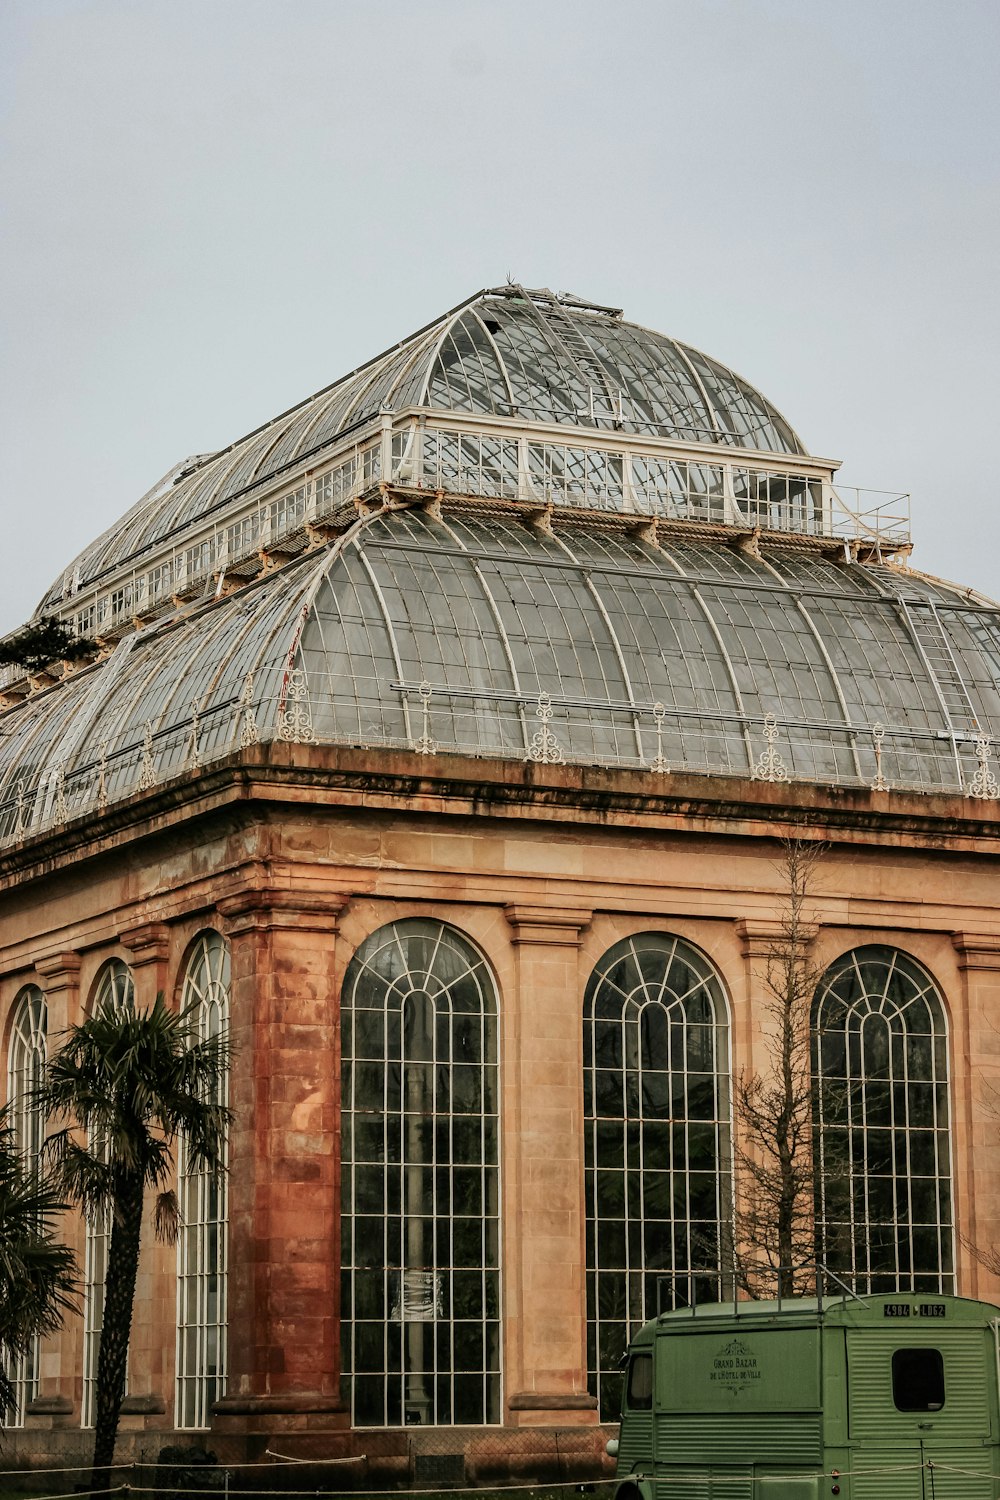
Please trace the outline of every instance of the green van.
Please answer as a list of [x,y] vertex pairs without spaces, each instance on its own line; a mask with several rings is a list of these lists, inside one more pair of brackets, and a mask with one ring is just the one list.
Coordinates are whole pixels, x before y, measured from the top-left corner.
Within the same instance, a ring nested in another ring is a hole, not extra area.
[[901,1293],[875,1296],[715,1304],[663,1314],[643,1327],[629,1345],[619,1440],[607,1446],[617,1461],[617,1500],[821,1500],[1000,1500],[1000,1307],[946,1295]]

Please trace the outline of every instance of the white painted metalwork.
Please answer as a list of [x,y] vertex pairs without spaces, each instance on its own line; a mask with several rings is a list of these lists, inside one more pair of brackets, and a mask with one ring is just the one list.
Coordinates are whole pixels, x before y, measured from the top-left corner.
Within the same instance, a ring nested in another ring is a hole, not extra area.
[[421,703],[422,715],[422,733],[414,743],[414,750],[420,754],[434,754],[435,746],[430,736],[430,703],[432,695],[432,688],[430,682],[425,679],[420,684],[418,691]]
[[[671,769],[745,777],[759,763],[759,722],[771,711],[781,726],[781,762],[790,780],[868,787],[878,775],[898,790],[963,792],[974,779],[973,733],[1000,738],[1000,619],[996,609],[952,587],[879,563],[904,538],[890,498],[857,524],[849,560],[809,541],[839,534],[845,501],[832,490],[833,464],[808,456],[761,395],[703,356],[577,300],[521,288],[486,294],[223,454],[184,466],[108,539],[60,576],[58,608],[78,610],[91,630],[128,629],[111,655],[8,708],[0,751],[0,845],[57,826],[57,763],[63,760],[66,807],[107,806],[136,791],[136,765],[145,789],[260,740],[412,748],[423,738],[418,683],[433,682],[433,741],[439,752],[533,758],[556,738],[536,712],[541,693],[559,717],[558,751],[565,762],[641,768],[643,716],[663,703],[658,751]],[[129,612],[201,591],[204,607],[137,625]],[[871,721],[885,725],[880,767],[873,766]],[[387,487],[388,466],[407,464],[405,492]],[[288,672],[305,672],[306,698],[291,695]],[[521,525],[543,506],[553,529]]]
[[254,696],[254,681],[255,673],[251,670],[244,676],[238,707],[238,722],[240,726],[239,743],[242,748],[247,748],[259,742],[260,737],[257,723]]
[[650,770],[657,774],[668,774],[670,769],[663,753],[663,724],[665,717],[665,708],[661,702],[656,702],[653,707],[652,713],[655,725],[656,739],[656,752],[650,764]]
[[669,1278],[672,1306],[718,1299],[720,1262],[729,1219],[730,1113],[728,1069],[728,1006],[721,981],[703,953],[668,933],[645,932],[619,942],[604,954],[588,980],[583,1006],[588,1383],[606,1421],[620,1411],[620,1359],[634,1331],[658,1311],[657,1282]]
[[790,779],[787,768],[777,749],[777,743],[779,732],[775,715],[769,712],[764,717],[764,735],[766,746],[753,768],[752,777],[756,780],[771,782],[788,782]]
[[975,752],[977,760],[977,768],[969,790],[970,797],[982,800],[997,800],[1000,796],[1000,783],[990,767],[990,755],[991,747],[989,739],[983,735],[975,740]]
[[55,788],[53,810],[54,820],[58,826],[64,826],[69,817],[66,795],[66,765],[64,760],[58,763],[56,770]]
[[308,744],[317,743],[313,729],[311,709],[307,679],[303,669],[295,668],[289,671],[283,705],[277,716],[277,738],[282,741]]
[[[13,1133],[14,1145],[29,1173],[40,1170],[45,1131],[45,1117],[34,1093],[42,1082],[46,1061],[47,1005],[41,990],[36,985],[28,985],[18,994],[13,1005],[7,1072],[7,1122]],[[3,1358],[14,1392],[14,1407],[0,1418],[0,1427],[24,1427],[27,1404],[38,1394],[40,1339],[36,1336],[27,1352],[14,1359]]]
[[146,718],[141,752],[140,773],[136,784],[139,791],[151,790],[156,784],[156,770],[153,758],[153,728],[151,719]]
[[[177,1245],[177,1331],[175,1421],[179,1428],[208,1428],[212,1405],[226,1391],[228,1319],[228,1220],[226,1155],[219,1171],[192,1164],[182,1136],[178,1162],[178,1194],[181,1225]],[[230,1003],[230,951],[224,938],[212,930],[197,936],[185,975],[180,1005],[203,1041],[227,1035]],[[228,1103],[228,1079],[221,1078],[216,1102]]]
[[191,702],[191,716],[189,765],[192,770],[198,770],[202,764],[202,759],[200,741],[200,701],[196,699]]
[[477,1425],[501,1421],[498,1013],[494,983],[483,958],[461,934],[437,920],[410,919],[381,928],[365,941],[350,962],[341,997],[343,1155],[341,1320],[344,1379],[354,1426]]
[[871,790],[880,792],[890,790],[889,786],[884,777],[882,765],[883,749],[883,743],[885,736],[885,728],[880,722],[876,722],[872,729],[872,737],[876,771],[875,777],[871,785]]
[[540,722],[540,727],[532,737],[526,757],[528,761],[545,764],[563,764],[564,756],[558,740],[550,726],[553,713],[550,694],[540,693],[537,700],[536,714]]
[[100,743],[97,775],[96,798],[98,810],[104,813],[108,804],[108,782],[107,778],[108,766],[108,741],[105,737]]
[[929,975],[907,953],[873,944],[847,953],[830,968],[818,988],[813,1011],[813,1068],[818,1081],[816,1125],[821,1177],[817,1206],[821,1259],[857,1292],[949,1292],[954,1290],[954,1236],[952,1214],[948,1048],[944,1006]]

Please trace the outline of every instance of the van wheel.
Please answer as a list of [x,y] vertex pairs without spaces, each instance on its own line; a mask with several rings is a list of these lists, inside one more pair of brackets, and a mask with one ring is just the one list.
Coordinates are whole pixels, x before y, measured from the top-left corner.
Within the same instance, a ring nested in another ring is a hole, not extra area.
[[633,1483],[624,1483],[615,1491],[615,1500],[642,1500],[641,1494],[637,1486]]

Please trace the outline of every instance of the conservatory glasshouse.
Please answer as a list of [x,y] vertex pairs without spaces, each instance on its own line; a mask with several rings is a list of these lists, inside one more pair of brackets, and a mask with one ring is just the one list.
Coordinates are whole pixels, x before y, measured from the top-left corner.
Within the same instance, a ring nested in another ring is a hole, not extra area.
[[[1000,1293],[982,1258],[1000,1233],[1000,817],[1000,611],[988,598],[913,569],[907,497],[848,493],[763,394],[718,361],[584,298],[510,284],[482,292],[237,442],[181,462],[56,577],[30,624],[61,620],[80,641],[63,659],[6,668],[0,687],[0,1013],[5,1087],[22,1152],[33,1161],[44,1133],[30,1090],[59,1034],[113,995],[145,1008],[159,992],[232,1041],[227,1172],[177,1169],[182,1225],[175,1247],[144,1234],[119,1452],[197,1440],[232,1461],[271,1451],[411,1477],[447,1460],[452,1481],[598,1462],[619,1402],[619,1361],[629,1334],[658,1307],[718,1297],[742,1192],[735,1080],[767,1072],[770,1056],[764,968],[786,925],[785,841],[820,846],[802,931],[812,991],[816,1252],[851,1290]],[[81,1311],[19,1363],[4,1453],[31,1462],[73,1461],[90,1450],[108,1225],[66,1218],[82,1271]],[[848,1187],[826,1194],[821,1166],[836,1149]],[[843,1103],[823,1114],[825,1080]]]

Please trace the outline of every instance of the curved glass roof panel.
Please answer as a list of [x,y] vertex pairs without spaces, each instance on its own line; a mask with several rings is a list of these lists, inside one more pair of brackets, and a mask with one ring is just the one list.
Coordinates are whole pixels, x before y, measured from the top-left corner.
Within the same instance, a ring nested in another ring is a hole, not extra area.
[[0,838],[10,839],[170,778],[258,738],[285,738],[536,760],[753,775],[863,786],[876,777],[876,729],[881,726],[882,773],[893,787],[966,792],[976,772],[979,736],[1000,744],[1000,608],[971,602],[952,586],[911,573],[831,560],[814,551],[761,547],[759,556],[671,532],[662,545],[593,517],[535,529],[517,515],[483,514],[470,505],[437,516],[424,509],[388,509],[361,518],[339,540],[192,614],[156,623],[125,637],[110,656],[0,715]]
[[760,393],[719,364],[669,338],[574,300],[508,286],[481,295],[236,443],[160,484],[80,555],[41,602],[40,611],[60,605],[64,578],[76,572],[81,587],[211,515],[219,516],[246,488],[274,477],[385,407],[398,411],[421,405],[466,413],[519,418],[524,422],[605,428],[651,436],[794,454],[805,452],[791,428]]

